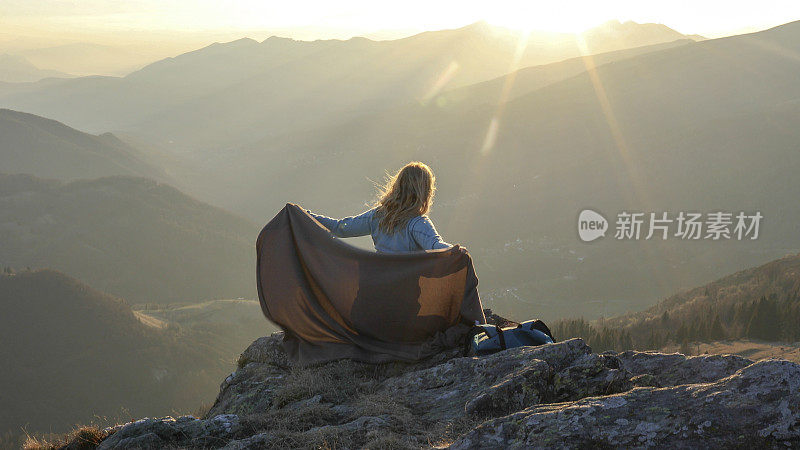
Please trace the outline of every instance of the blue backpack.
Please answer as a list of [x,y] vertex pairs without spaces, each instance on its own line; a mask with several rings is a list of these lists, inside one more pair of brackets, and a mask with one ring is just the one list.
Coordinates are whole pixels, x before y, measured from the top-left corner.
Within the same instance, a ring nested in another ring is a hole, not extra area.
[[541,320],[531,320],[521,323],[516,327],[499,328],[499,326],[486,324],[474,326],[466,339],[464,356],[484,356],[510,348],[525,346],[536,346],[555,342],[548,327]]

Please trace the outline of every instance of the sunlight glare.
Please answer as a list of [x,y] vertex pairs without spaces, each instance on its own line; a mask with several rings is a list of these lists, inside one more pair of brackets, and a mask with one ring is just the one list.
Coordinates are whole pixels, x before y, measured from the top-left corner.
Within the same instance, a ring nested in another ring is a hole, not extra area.
[[517,71],[520,67],[520,62],[529,42],[529,34],[525,31],[519,38],[508,72],[504,80],[503,86],[494,116],[492,118],[483,144],[481,148],[481,154],[488,154],[494,146],[500,124],[500,120],[515,80]]
[[458,71],[460,67],[457,61],[451,61],[450,63],[431,88],[423,97],[421,103],[424,105],[428,103],[431,99],[436,97],[443,90]]
[[560,2],[556,3],[544,4],[537,2],[520,2],[512,7],[496,8],[486,14],[483,18],[491,24],[527,33],[535,31],[557,33],[579,33],[600,24],[601,22],[612,19],[603,8],[598,6],[602,2],[582,4],[579,8],[568,9]]

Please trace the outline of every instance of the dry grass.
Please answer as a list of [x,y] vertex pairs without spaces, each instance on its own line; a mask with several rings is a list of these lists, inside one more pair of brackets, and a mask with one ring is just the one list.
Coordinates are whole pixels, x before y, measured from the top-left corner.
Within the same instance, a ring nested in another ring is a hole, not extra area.
[[[454,421],[426,421],[421,419],[422,412],[412,410],[403,401],[377,389],[381,381],[390,375],[403,372],[405,367],[394,365],[372,365],[346,361],[338,361],[310,368],[294,370],[289,373],[282,388],[275,393],[274,402],[278,409],[243,417],[243,425],[247,428],[241,435],[248,436],[263,433],[269,434],[269,448],[376,448],[403,449],[446,445],[478,424],[476,419],[458,419]],[[344,425],[360,417],[388,418],[388,423],[373,429],[366,427],[353,428]],[[319,395],[322,403],[296,404],[292,403],[310,399]],[[347,406],[344,410],[333,410],[330,404]]]
[[329,407],[318,405],[311,405],[290,410],[279,410],[250,415],[242,418],[240,424],[243,429],[238,433],[242,438],[266,432],[269,436],[269,440],[266,446],[270,448],[330,448],[353,447],[356,442],[349,436],[345,436],[341,433],[330,430],[321,429],[317,432],[307,433],[308,430],[337,422],[336,414]]
[[377,378],[374,373],[380,369],[376,366],[359,363],[347,360],[342,360],[318,366],[302,369],[293,369],[288,376],[284,385],[277,391],[273,401],[277,407],[282,407],[293,402],[310,398],[316,395],[321,395],[324,401],[336,404],[343,403],[357,395],[373,391],[377,385]]
[[25,435],[18,432],[13,432],[10,430],[0,433],[0,449],[16,449],[20,448],[25,439]]
[[[199,418],[205,418],[209,411],[213,405],[213,402],[200,402],[202,403],[189,414],[193,416]],[[176,416],[184,415],[182,414],[176,413]]]
[[324,401],[340,404],[358,396],[373,392],[380,382],[388,378],[398,376],[411,370],[419,370],[430,367],[459,355],[459,351],[443,353],[420,363],[412,363],[396,362],[380,364],[371,364],[345,360],[336,361],[305,368],[293,368],[287,377],[284,385],[276,394],[274,402],[279,408],[295,401],[311,398],[315,395],[322,395]]
[[[371,364],[342,360],[300,369],[292,369],[286,375],[281,385],[273,394],[273,409],[239,417],[241,427],[234,439],[243,439],[263,433],[267,438],[256,445],[272,448],[376,448],[400,449],[439,446],[451,442],[461,434],[477,424],[474,419],[440,422],[420,420],[423,411],[414,411],[400,399],[377,389],[384,380],[427,365],[436,365],[436,360],[414,365],[401,363]],[[69,444],[70,448],[92,448],[104,437],[101,430],[95,427],[83,427],[61,438],[53,440],[38,440],[30,437],[27,449],[63,449]],[[349,423],[361,417],[374,418],[385,422],[377,426],[355,427]],[[203,404],[192,414],[197,417],[204,417],[210,405]],[[77,443],[86,443],[83,447],[74,446]],[[342,405],[335,409],[331,405]]]
[[99,428],[94,426],[85,426],[76,429],[66,435],[50,439],[42,437],[40,438],[29,436],[23,446],[23,450],[51,450],[67,448],[71,450],[90,450],[94,448],[109,435]]

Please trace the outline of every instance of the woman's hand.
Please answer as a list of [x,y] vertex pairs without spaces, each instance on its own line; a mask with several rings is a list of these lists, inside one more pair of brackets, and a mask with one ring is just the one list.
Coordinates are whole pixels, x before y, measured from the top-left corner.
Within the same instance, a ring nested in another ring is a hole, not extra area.
[[459,244],[455,244],[453,247],[454,251],[456,251],[462,254],[466,254],[468,253],[467,249]]

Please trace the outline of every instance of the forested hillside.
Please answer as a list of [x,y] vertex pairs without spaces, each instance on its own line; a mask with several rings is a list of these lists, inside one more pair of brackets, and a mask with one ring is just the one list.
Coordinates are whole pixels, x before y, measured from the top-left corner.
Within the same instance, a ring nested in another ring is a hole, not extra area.
[[19,434],[23,428],[31,432],[62,432],[79,421],[104,423],[139,415],[164,415],[176,410],[191,411],[213,398],[219,380],[231,367],[236,355],[222,355],[196,344],[177,327],[157,328],[142,324],[124,300],[104,294],[77,280],[52,270],[22,271],[12,274],[7,270],[0,277],[0,303],[4,306],[0,319],[0,355],[5,369],[0,372],[0,384],[5,387],[0,393],[0,435],[7,431]]
[[258,229],[257,225],[187,196],[171,186],[144,178],[113,177],[67,182],[40,179],[26,175],[0,175],[0,265],[16,268],[54,268],[85,281],[104,291],[136,303],[161,303],[256,296],[253,278],[254,244]]
[[721,340],[751,339],[791,343],[800,341],[800,255],[790,255],[762,266],[738,272],[703,286],[671,296],[645,311],[591,322],[582,319],[558,321],[553,332],[562,337],[582,336],[596,349],[659,349],[671,344],[686,347],[689,342],[705,342]]

